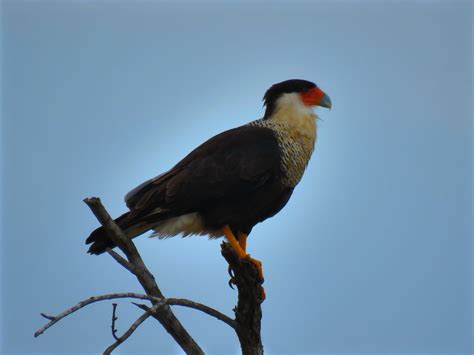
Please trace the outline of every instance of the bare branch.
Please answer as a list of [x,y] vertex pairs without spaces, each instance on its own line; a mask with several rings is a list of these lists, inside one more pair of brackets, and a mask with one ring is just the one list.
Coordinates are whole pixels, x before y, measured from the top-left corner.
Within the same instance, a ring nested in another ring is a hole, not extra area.
[[132,304],[145,311],[149,310],[150,308],[150,307],[144,304],[137,303],[135,302],[131,302]]
[[[192,301],[186,299],[168,298],[164,300],[167,305],[174,306],[181,306],[194,309],[199,310],[225,323],[234,329],[236,329],[237,325],[236,321],[232,319],[224,314],[214,309],[203,304]],[[145,311],[149,309],[149,307],[143,304],[131,302],[136,306]]]
[[42,313],[42,316],[50,320],[47,324],[35,332],[33,336],[37,337],[42,334],[49,328],[67,316],[90,304],[101,301],[113,299],[124,298],[131,298],[148,300],[152,300],[161,305],[165,304],[164,300],[143,294],[133,293],[115,293],[111,294],[108,294],[90,297],[86,299],[67,309],[59,314],[55,316],[47,316]]
[[136,276],[146,293],[142,294],[129,292],[108,294],[90,297],[54,316],[41,313],[49,322],[33,334],[36,338],[49,328],[67,316],[92,303],[105,300],[124,298],[132,298],[150,301],[153,306],[131,302],[135,305],[145,311],[129,328],[121,337],[117,337],[115,328],[117,304],[113,303],[112,322],[112,335],[116,341],[105,350],[104,354],[109,354],[122,343],[127,340],[140,325],[150,316],[155,317],[188,355],[201,355],[205,354],[184,328],[171,311],[170,306],[181,306],[196,309],[225,323],[235,330],[239,339],[243,355],[263,355],[263,347],[260,333],[262,312],[261,308],[262,298],[262,280],[255,265],[245,258],[240,258],[232,248],[225,242],[221,244],[222,254],[229,264],[230,285],[236,285],[238,292],[238,303],[234,310],[236,316],[235,320],[208,306],[187,299],[165,298],[161,292],[153,276],[145,265],[132,240],[128,238],[125,234],[110,216],[98,198],[92,197],[84,200],[102,225],[112,241],[125,255],[126,259],[118,253],[109,248],[107,252],[121,265]]
[[150,308],[136,320],[124,334],[120,337],[116,337],[114,333],[114,337],[117,341],[111,345],[105,350],[103,354],[107,355],[111,354],[113,350],[130,337],[137,328],[150,316],[152,312],[157,310],[157,306],[154,306]]
[[109,248],[108,247],[107,251],[116,261],[126,269],[130,271],[132,274],[136,275],[137,272],[135,266],[129,262],[119,254],[113,250]]
[[50,316],[43,313],[40,313],[41,316],[49,320],[54,320],[55,318],[54,316]]
[[117,303],[112,303],[113,308],[112,315],[112,323],[111,325],[112,335],[116,341],[118,338],[116,334],[117,333],[117,329],[115,327],[115,323],[117,319],[118,321],[118,317],[116,317],[116,313]]
[[91,197],[89,198],[85,198],[84,201],[89,207],[98,220],[107,232],[109,237],[124,253],[127,257],[130,263],[131,263],[135,266],[139,265],[145,268],[145,266],[134,244],[125,234],[110,216],[98,197]]
[[218,311],[212,308],[202,304],[192,301],[185,299],[168,298],[164,301],[169,305],[173,305],[186,307],[195,309],[203,312],[227,324],[232,328],[236,329],[237,324],[234,320]]
[[[80,302],[55,316],[47,316],[42,313],[42,316],[50,320],[47,324],[34,333],[35,338],[43,333],[49,328],[67,316],[90,304],[101,301],[115,299],[126,298],[130,298],[148,300],[154,302],[154,307],[150,308],[144,305],[134,304],[152,314],[157,311],[161,307],[165,305],[171,305],[182,306],[199,310],[217,319],[222,321],[235,329],[237,325],[234,320],[214,309],[205,305],[185,299],[172,298],[168,299],[152,297],[144,294],[132,293],[115,293],[111,294],[108,294],[90,297]],[[113,315],[113,320],[115,317],[115,312]],[[111,327],[115,327],[113,323]]]
[[262,313],[261,307],[262,299],[261,282],[257,268],[250,262],[246,259],[239,258],[235,252],[228,243],[223,242],[221,245],[222,254],[229,264],[231,271],[231,282],[237,286],[238,292],[238,304],[234,310],[236,317],[235,321],[237,325],[235,328],[241,347],[243,355],[263,355],[263,347],[260,334]]
[[[129,263],[133,265],[135,269],[134,273],[140,283],[148,295],[161,299],[164,297],[153,276],[146,267],[132,240],[128,238],[125,234],[110,216],[102,204],[99,198],[94,197],[84,199],[84,201],[89,207],[107,232],[109,237],[120,249],[126,256]],[[203,351],[182,325],[167,305],[159,308],[152,314],[162,325],[187,354],[198,355],[204,355]],[[156,306],[156,301],[151,302]]]

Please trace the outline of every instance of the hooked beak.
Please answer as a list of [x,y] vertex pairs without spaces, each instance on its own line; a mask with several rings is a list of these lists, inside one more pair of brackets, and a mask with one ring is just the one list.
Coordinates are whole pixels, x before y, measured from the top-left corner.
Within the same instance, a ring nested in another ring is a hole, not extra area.
[[326,94],[324,94],[324,95],[321,99],[318,105],[319,106],[324,107],[330,109],[331,109],[332,105],[331,101],[328,95]]

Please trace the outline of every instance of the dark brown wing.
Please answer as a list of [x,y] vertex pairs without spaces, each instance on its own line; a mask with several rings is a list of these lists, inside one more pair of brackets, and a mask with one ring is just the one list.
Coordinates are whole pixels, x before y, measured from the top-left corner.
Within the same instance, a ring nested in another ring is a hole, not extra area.
[[158,208],[167,210],[177,215],[205,209],[207,205],[220,201],[227,200],[231,203],[239,199],[239,196],[247,196],[260,188],[271,178],[273,182],[277,176],[281,175],[280,162],[280,152],[277,140],[272,131],[266,128],[249,126],[242,126],[222,133],[210,139],[194,150],[169,171],[142,184],[126,195],[126,202],[133,214],[142,215],[149,213]]

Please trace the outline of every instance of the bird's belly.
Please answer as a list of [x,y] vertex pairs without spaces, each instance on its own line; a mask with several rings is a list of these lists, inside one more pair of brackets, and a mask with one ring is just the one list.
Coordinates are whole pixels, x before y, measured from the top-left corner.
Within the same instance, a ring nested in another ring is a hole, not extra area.
[[253,227],[255,225],[274,215],[283,208],[291,196],[293,188],[284,188],[278,183],[266,187],[247,196],[243,196],[239,199],[222,201],[218,203],[212,208],[202,211],[202,220],[207,230],[220,230],[223,226],[228,225],[234,230],[249,234]]

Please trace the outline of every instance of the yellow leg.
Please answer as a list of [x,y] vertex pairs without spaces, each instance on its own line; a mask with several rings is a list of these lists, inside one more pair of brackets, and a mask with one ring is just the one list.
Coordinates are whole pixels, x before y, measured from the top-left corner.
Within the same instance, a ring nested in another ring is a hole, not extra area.
[[240,245],[244,252],[246,252],[246,243],[248,235],[245,234],[241,232],[239,232],[238,235],[238,241]]
[[[248,258],[250,262],[252,262],[257,268],[259,275],[260,279],[263,280],[263,274],[262,265],[261,261],[250,257],[250,255],[246,253],[246,242],[247,236],[244,234],[239,232],[239,240],[236,239],[233,233],[228,225],[223,227],[223,231],[228,241],[234,250],[240,258]],[[263,294],[265,297],[264,291]]]
[[228,241],[234,250],[240,258],[243,258],[247,256],[247,254],[241,247],[239,243],[228,225],[224,226],[223,231]]

